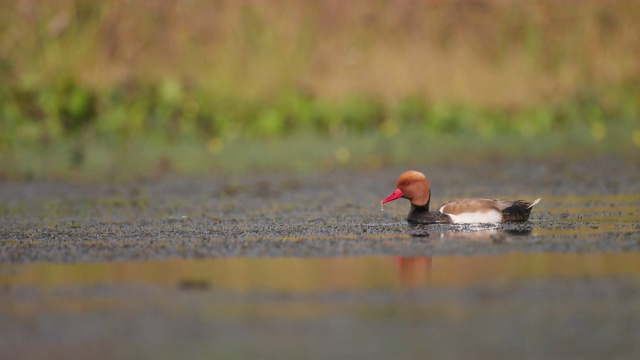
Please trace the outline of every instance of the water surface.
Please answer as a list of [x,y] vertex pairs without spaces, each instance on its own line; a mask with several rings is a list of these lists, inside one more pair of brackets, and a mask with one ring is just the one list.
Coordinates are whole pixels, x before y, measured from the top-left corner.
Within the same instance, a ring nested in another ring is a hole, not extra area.
[[393,202],[380,211],[379,200],[387,195],[400,170],[338,173],[319,176],[260,176],[244,178],[167,179],[114,186],[47,182],[2,184],[0,194],[0,359],[107,358],[269,358],[280,359],[325,358],[375,359],[472,358],[502,359],[523,358],[640,358],[640,177],[638,167],[624,167],[613,159],[581,163],[484,165],[476,167],[441,167],[431,178],[436,203],[453,198],[480,196],[541,198],[528,223],[493,226],[407,226],[408,202]]
[[197,260],[173,259],[153,261],[62,264],[40,263],[17,265],[0,265],[0,281],[7,286],[33,286],[43,288],[53,288],[61,286],[89,286],[99,284],[133,285],[137,284],[161,287],[179,287],[192,285],[199,288],[243,292],[260,291],[315,292],[343,290],[352,291],[364,291],[374,289],[390,291],[410,287],[458,287],[499,282],[521,282],[535,279],[640,277],[640,253],[590,253],[584,254],[562,253],[509,253],[500,255],[456,256],[382,257],[281,258],[241,258]]

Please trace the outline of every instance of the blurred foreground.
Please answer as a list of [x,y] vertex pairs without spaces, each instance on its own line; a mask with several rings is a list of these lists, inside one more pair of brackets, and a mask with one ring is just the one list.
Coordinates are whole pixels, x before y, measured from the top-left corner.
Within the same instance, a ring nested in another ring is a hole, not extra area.
[[422,359],[426,357],[480,359],[535,358],[634,358],[640,356],[640,314],[638,310],[640,274],[638,253],[626,254],[515,254],[495,256],[440,256],[402,259],[375,257],[315,259],[246,259],[64,265],[41,264],[0,267],[0,278],[6,285],[0,291],[0,354],[11,359],[215,358],[312,359],[347,358],[356,359]]

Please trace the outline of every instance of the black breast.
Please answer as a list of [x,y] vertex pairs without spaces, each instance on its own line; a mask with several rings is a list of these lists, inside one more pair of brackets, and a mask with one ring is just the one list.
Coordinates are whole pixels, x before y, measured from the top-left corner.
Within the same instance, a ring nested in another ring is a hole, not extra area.
[[411,203],[411,209],[408,215],[407,220],[409,224],[448,224],[452,223],[452,219],[447,215],[443,214],[439,212],[430,212],[427,206],[418,206]]

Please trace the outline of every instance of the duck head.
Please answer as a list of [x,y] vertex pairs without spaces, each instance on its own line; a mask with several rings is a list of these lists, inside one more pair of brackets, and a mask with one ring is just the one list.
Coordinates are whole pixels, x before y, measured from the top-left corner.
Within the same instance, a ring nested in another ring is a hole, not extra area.
[[430,186],[424,174],[416,171],[407,171],[400,175],[397,181],[396,188],[390,195],[381,201],[382,204],[401,198],[405,198],[410,200],[411,204],[418,206],[428,206],[430,198]]

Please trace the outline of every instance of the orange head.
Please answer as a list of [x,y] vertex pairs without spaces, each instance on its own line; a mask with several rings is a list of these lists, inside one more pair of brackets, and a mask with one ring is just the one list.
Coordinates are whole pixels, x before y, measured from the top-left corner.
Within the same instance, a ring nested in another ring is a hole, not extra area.
[[430,198],[430,186],[424,174],[416,171],[407,171],[400,175],[397,181],[396,188],[390,195],[381,201],[382,204],[395,200],[402,197],[408,199],[413,205],[422,206],[428,205]]

